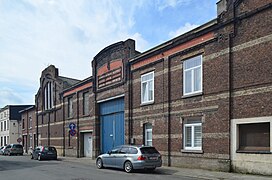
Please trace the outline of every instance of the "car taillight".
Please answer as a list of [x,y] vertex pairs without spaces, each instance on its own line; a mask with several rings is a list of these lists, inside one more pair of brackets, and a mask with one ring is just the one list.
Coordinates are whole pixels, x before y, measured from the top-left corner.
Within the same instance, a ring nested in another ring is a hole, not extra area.
[[15,149],[11,148],[10,151],[11,149],[11,151]]
[[141,155],[141,156],[138,157],[137,160],[145,160],[147,158],[145,157]]

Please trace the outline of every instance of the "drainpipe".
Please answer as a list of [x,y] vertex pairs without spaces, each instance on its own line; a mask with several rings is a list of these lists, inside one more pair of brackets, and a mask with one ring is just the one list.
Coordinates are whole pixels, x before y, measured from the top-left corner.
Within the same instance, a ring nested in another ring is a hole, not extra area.
[[229,33],[229,37],[228,35],[229,41],[229,45],[228,43],[229,49],[229,137],[230,135],[229,144],[229,151],[230,169],[230,173],[232,170],[232,163],[231,158],[232,160],[231,151],[231,141],[232,143],[231,136],[231,122],[233,118],[232,112],[233,106],[232,108],[233,100],[232,96],[233,86],[233,54],[232,50],[233,46],[233,39],[236,35],[236,24],[237,19],[236,12],[235,7],[236,9],[236,3],[239,1],[237,1],[232,4],[233,6],[233,31]]
[[48,112],[48,146],[50,146],[50,112]]
[[63,156],[65,156],[65,130],[66,132],[65,125],[65,101],[63,95],[62,96],[62,106],[63,112],[62,116],[63,120]]
[[129,101],[128,105],[128,109],[129,123],[128,121],[129,125],[128,124],[129,128],[129,133],[128,131],[129,135],[129,144],[135,143],[136,142],[132,142],[133,133],[132,114],[132,81],[131,77],[132,79],[131,70],[131,66],[132,65],[128,64],[128,77],[129,75],[128,82],[128,97]]
[[38,132],[39,134],[38,127],[38,98],[36,98],[36,100],[37,104],[36,102],[37,106],[35,107],[36,113],[36,146],[40,145],[38,144],[39,140],[39,136]]
[[76,92],[77,106],[77,158],[81,157],[80,156],[79,151],[79,137],[80,139],[79,134],[80,136],[79,129],[79,94],[80,93]]
[[170,110],[171,110],[170,107],[171,103],[170,101],[171,97],[170,95],[171,89],[171,85],[170,81],[171,81],[170,77],[171,75],[170,66],[170,62],[167,56],[166,60],[167,60],[168,80],[167,87],[168,85],[168,91],[167,95],[168,95],[167,99],[168,103],[167,111],[168,127],[168,166],[171,166],[171,121],[170,117],[171,119]]

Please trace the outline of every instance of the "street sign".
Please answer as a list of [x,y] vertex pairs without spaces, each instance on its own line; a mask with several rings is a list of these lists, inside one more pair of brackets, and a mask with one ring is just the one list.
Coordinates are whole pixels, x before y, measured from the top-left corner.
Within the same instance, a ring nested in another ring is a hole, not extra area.
[[18,143],[21,143],[22,141],[21,137],[20,139],[19,137],[17,140]]
[[74,124],[73,122],[69,124],[70,131],[71,130],[77,129],[76,128],[75,122]]
[[70,130],[69,131],[69,132],[71,136],[75,136],[76,132],[76,130],[72,129]]

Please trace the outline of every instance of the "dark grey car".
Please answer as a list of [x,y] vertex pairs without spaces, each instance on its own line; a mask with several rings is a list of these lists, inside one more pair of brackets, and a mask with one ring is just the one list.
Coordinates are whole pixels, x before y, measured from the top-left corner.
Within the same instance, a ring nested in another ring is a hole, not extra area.
[[15,155],[23,155],[23,146],[20,144],[9,144],[9,146],[8,144],[4,150],[4,155],[10,155],[8,156]]
[[112,149],[112,150],[105,154],[99,155],[96,160],[96,164],[97,168],[110,167],[123,169],[128,173],[134,170],[135,169],[141,169],[154,170],[158,167],[162,167],[162,161],[160,153],[153,147],[149,146],[141,146],[127,145],[123,145]]
[[31,154],[31,159],[36,159],[40,161],[42,160],[49,159],[57,160],[57,151],[55,147],[51,146],[39,146],[35,148]]

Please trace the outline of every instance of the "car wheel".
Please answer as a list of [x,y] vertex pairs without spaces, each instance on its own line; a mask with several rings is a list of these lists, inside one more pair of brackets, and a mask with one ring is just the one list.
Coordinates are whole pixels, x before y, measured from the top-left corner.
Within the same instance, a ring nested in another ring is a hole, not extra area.
[[124,168],[125,172],[129,173],[132,172],[133,168],[132,163],[130,161],[126,161],[124,165]]
[[98,169],[104,168],[103,167],[103,162],[101,158],[99,158],[98,160],[97,158],[96,165]]
[[38,161],[41,161],[42,160],[40,155],[38,155]]

